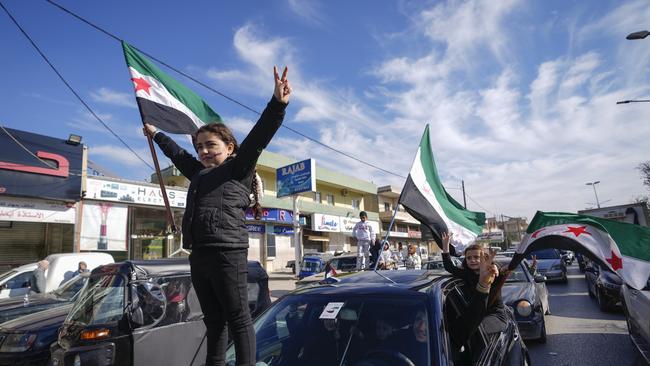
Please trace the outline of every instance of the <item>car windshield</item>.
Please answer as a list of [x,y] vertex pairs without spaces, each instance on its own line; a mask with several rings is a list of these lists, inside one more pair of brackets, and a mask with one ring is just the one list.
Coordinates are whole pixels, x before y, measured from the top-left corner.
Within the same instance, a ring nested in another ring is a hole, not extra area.
[[537,259],[559,259],[560,257],[559,252],[556,250],[551,248],[549,249],[545,249],[536,251],[529,254],[527,258],[530,260],[532,259],[532,256],[536,256]]
[[303,264],[303,268],[305,271],[316,272],[320,269],[320,262],[316,260],[308,260],[306,259]]
[[525,272],[524,271],[523,265],[521,262],[508,276],[506,280],[506,283],[515,283],[530,282],[529,278]]
[[125,280],[123,276],[115,274],[110,274],[106,275],[91,276],[86,285],[82,290],[65,322],[83,325],[104,324],[115,322],[121,319],[123,313],[125,288]]
[[[292,295],[284,298],[257,319],[254,324],[257,344],[257,364],[270,366],[291,365],[352,365],[431,364],[429,351],[430,347],[429,320],[423,298],[393,298],[388,296],[379,298],[359,297],[339,297],[316,295]],[[227,365],[235,365],[235,346],[231,345],[226,354]]]
[[0,282],[4,281],[6,279],[11,277],[17,273],[17,271],[13,270],[9,270],[11,271],[4,272],[4,273],[0,275]]
[[58,298],[63,300],[72,301],[82,288],[86,281],[89,276],[81,274],[74,277],[68,281],[52,292],[54,296]]

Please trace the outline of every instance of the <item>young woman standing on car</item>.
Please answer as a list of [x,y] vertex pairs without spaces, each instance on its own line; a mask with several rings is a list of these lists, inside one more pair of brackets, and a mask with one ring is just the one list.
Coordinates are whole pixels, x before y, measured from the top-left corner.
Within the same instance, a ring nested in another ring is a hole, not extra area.
[[183,248],[192,249],[190,259],[192,282],[198,296],[207,330],[207,365],[224,365],[228,337],[227,324],[230,329],[235,346],[237,365],[255,365],[255,335],[248,307],[247,292],[247,271],[248,233],[244,222],[245,210],[251,203],[250,194],[255,191],[255,167],[258,158],[282,123],[291,92],[286,67],[281,77],[274,66],[275,87],[273,96],[256,124],[239,147],[231,129],[220,123],[205,125],[198,130],[193,140],[199,159],[196,158],[150,124],[145,124],[145,133],[149,134],[185,177],[191,181],[188,191],[187,202],[182,224],[183,238]]

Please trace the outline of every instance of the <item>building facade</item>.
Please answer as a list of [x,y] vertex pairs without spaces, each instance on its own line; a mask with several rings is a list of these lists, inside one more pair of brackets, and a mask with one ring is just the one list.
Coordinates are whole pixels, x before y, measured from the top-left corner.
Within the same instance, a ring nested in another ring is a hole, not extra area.
[[[316,192],[308,192],[298,195],[298,203],[300,224],[300,236],[303,253],[317,252],[356,251],[356,241],[352,236],[352,228],[359,220],[359,213],[365,210],[368,214],[370,222],[379,233],[379,218],[377,210],[376,185],[323,167],[316,166]],[[256,221],[250,208],[246,214],[246,223],[249,233],[249,259],[260,261],[267,270],[276,271],[284,270],[288,261],[295,259],[295,250],[293,220],[293,200],[289,197],[277,198],[276,169],[293,163],[296,161],[280,154],[264,151],[258,160],[256,169],[262,180],[264,194],[260,201],[262,208],[262,218]],[[168,167],[161,172],[165,183],[177,185],[179,189],[185,189],[189,184],[174,167]]]
[[0,271],[25,263],[37,261],[52,253],[70,252],[75,249],[73,243],[76,219],[78,215],[77,206],[82,194],[83,177],[85,173],[85,150],[83,145],[78,141],[60,139],[2,127],[0,131],[0,197]]

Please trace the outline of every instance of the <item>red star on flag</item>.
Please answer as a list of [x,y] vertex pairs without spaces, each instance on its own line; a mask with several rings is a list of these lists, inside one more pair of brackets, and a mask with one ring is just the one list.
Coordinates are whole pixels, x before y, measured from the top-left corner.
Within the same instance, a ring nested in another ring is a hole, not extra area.
[[135,90],[136,94],[139,90],[144,90],[146,93],[150,95],[149,88],[150,90],[151,86],[144,78],[132,78],[131,80],[134,82],[135,86]]
[[578,227],[567,227],[567,231],[563,232],[566,233],[572,233],[577,237],[581,234],[585,234],[590,235],[592,234],[586,231],[586,226],[580,226]]
[[539,229],[532,234],[531,236],[532,238],[536,238],[538,234],[542,232],[542,231],[546,229],[544,228],[540,228],[542,229]]
[[615,271],[622,268],[622,258],[618,257],[612,250],[611,254],[611,258],[607,258],[606,261],[611,265],[613,270]]

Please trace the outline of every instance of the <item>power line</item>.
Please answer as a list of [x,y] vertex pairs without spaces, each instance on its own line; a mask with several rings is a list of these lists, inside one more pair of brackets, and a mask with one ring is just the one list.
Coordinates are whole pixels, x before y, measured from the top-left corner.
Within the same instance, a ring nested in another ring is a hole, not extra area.
[[[179,74],[201,86],[236,104],[247,110],[261,116],[261,112],[231,97],[224,93],[219,91],[197,79],[176,68],[148,53],[134,46],[134,48],[146,56],[173,71]],[[286,125],[280,126],[312,142],[351,159],[378,170],[398,177],[405,178],[405,176],[395,173],[363,160],[343,151],[339,150]],[[58,4],[51,0],[46,1],[97,30],[113,39],[121,42],[120,38],[108,31]]]
[[128,149],[141,161],[152,170],[155,169],[134,151],[131,147],[110,128],[90,107],[68,82],[50,61],[12,15],[6,7],[0,1],[0,6],[6,13],[22,33],[45,61],[52,69],[66,86],[74,95],[95,118]]
[[490,210],[487,209],[482,206],[470,196],[466,193],[464,194],[474,203],[480,208],[486,212],[487,213],[489,213],[495,216],[496,216],[496,214]]

